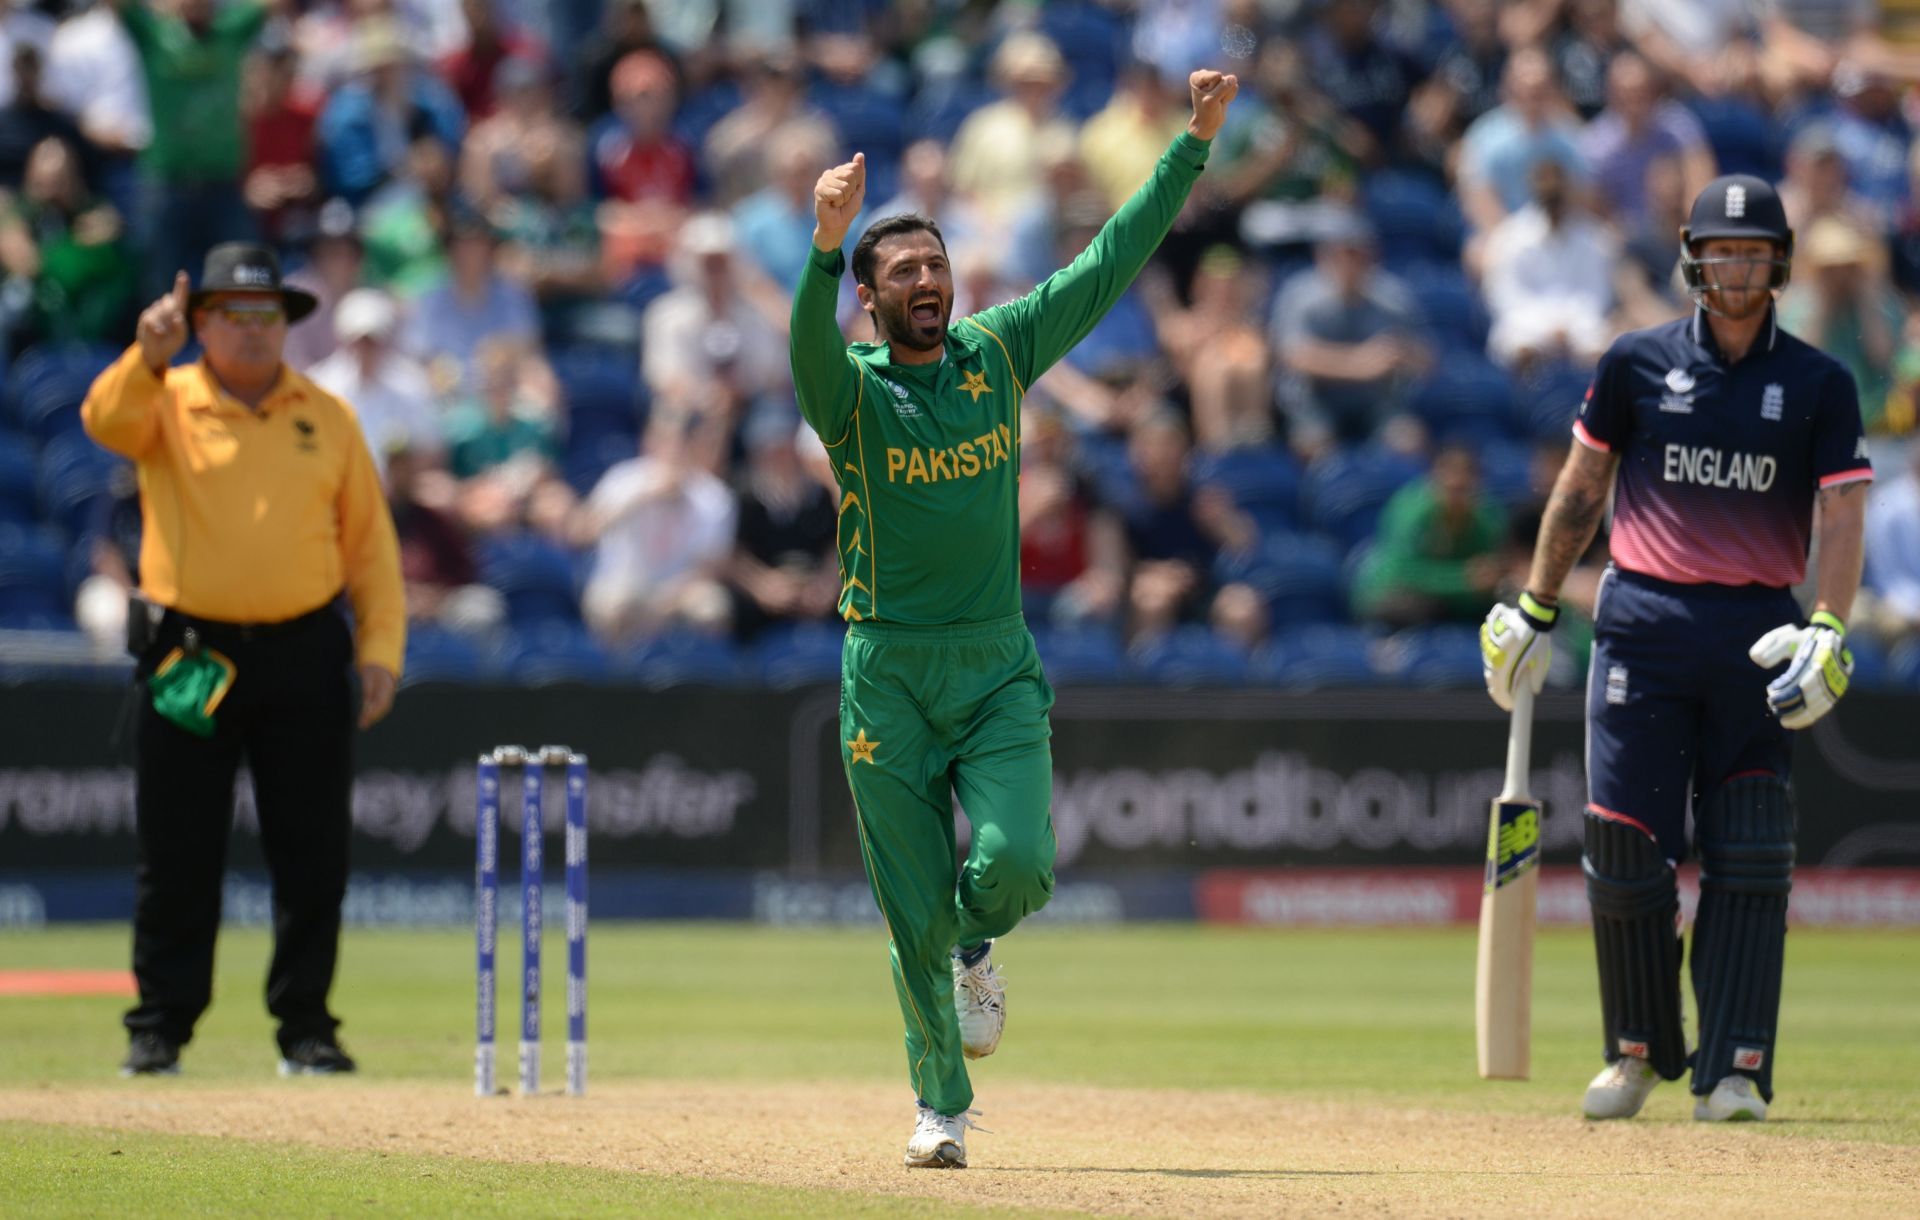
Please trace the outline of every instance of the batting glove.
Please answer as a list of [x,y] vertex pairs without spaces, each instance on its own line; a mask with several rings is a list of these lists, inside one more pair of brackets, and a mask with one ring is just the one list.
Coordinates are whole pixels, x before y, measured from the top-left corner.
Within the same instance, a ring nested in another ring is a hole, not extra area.
[[1854,665],[1851,653],[1844,645],[1845,625],[1834,614],[1816,611],[1807,627],[1788,624],[1771,630],[1752,645],[1748,654],[1756,664],[1768,670],[1790,659],[1787,669],[1766,687],[1769,706],[1785,728],[1804,729],[1825,715],[1847,691]]
[[1514,691],[1523,680],[1536,695],[1544,685],[1552,653],[1549,635],[1559,616],[1559,607],[1545,605],[1523,591],[1516,606],[1498,604],[1490,611],[1480,631],[1483,674],[1489,694],[1500,708],[1511,711]]

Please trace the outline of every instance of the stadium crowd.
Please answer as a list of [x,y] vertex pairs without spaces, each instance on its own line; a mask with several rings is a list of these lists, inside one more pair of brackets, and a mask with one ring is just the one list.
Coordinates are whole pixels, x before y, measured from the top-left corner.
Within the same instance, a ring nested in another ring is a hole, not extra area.
[[[80,434],[76,408],[92,376],[126,344],[136,310],[219,240],[263,235],[322,306],[290,333],[288,358],[354,404],[385,478],[402,543],[412,627],[408,675],[800,680],[835,672],[835,505],[824,450],[798,420],[785,356],[788,297],[811,242],[813,178],[857,149],[869,168],[867,222],[908,209],[935,217],[953,255],[958,315],[1020,294],[1080,251],[1184,123],[1188,70],[1206,64],[1239,74],[1242,93],[1176,232],[1119,307],[1026,397],[1021,507],[1027,610],[1056,679],[1479,682],[1473,623],[1523,576],[1541,506],[1594,361],[1616,334],[1690,309],[1674,273],[1686,204],[1716,172],[1752,172],[1780,182],[1799,241],[1780,320],[1852,369],[1876,451],[1865,592],[1854,626],[1863,682],[1920,683],[1920,237],[1920,0],[600,0],[0,0],[0,628],[85,630],[115,641],[137,550],[131,475]],[[847,287],[842,313],[849,338],[872,338]],[[1604,541],[1569,601],[1589,599]],[[1578,681],[1585,651],[1574,646],[1558,681]]]

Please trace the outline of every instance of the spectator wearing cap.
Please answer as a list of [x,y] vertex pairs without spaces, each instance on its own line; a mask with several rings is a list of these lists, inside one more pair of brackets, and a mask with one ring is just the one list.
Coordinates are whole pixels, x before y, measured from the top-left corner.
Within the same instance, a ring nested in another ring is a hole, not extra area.
[[335,199],[320,207],[306,236],[306,262],[287,278],[287,283],[308,293],[317,301],[312,313],[289,329],[284,358],[290,366],[306,372],[338,349],[333,317],[339,303],[350,291],[362,286],[366,259],[354,209],[345,200]]
[[588,626],[608,643],[625,643],[677,626],[717,635],[727,630],[732,602],[721,580],[733,550],[738,508],[732,490],[704,466],[721,421],[712,414],[655,406],[639,456],[617,464],[604,474],[571,521],[573,543],[593,547],[591,569],[581,603]]
[[418,69],[397,25],[390,18],[373,18],[357,22],[352,33],[353,80],[332,94],[320,117],[317,135],[322,186],[329,194],[342,196],[358,206],[403,169],[411,141],[420,131],[430,131],[451,150],[460,147],[467,125],[457,97],[436,77]]
[[0,198],[0,352],[43,340],[107,342],[124,333],[137,301],[138,271],[123,239],[124,227],[114,207],[88,193],[73,147],[59,137],[46,137],[32,150],[21,191],[10,199]]
[[1157,291],[1147,291],[1159,344],[1188,389],[1195,444],[1203,450],[1218,451],[1266,442],[1274,432],[1270,350],[1255,311],[1262,289],[1261,278],[1234,247],[1222,245],[1209,248],[1202,256],[1191,281],[1188,306],[1181,306],[1167,278],[1156,282]]
[[245,106],[249,136],[249,155],[242,189],[247,202],[259,218],[263,236],[277,244],[286,243],[302,225],[310,225],[319,202],[315,158],[315,134],[322,98],[300,79],[298,55],[291,42],[275,30],[262,39],[261,54],[252,64]]
[[470,387],[477,356],[482,344],[505,341],[530,354],[538,349],[541,338],[537,304],[525,287],[503,274],[498,267],[498,237],[492,226],[476,211],[463,208],[455,212],[448,235],[447,258],[449,273],[446,280],[414,301],[402,326],[401,349],[433,368],[436,384]]
[[642,318],[642,378],[655,397],[680,401],[705,398],[717,391],[739,409],[787,387],[789,372],[781,335],[784,298],[778,289],[766,284],[750,264],[743,264],[732,222],[722,213],[705,213],[691,218],[681,232],[679,249],[670,267],[676,286],[649,304]]
[[652,51],[636,51],[621,59],[611,75],[612,111],[596,122],[587,134],[593,195],[608,202],[601,214],[622,271],[641,265],[658,266],[665,261],[674,233],[694,199],[695,171],[694,155],[670,130],[676,105],[676,79],[668,59]]
[[403,441],[423,457],[437,460],[444,451],[441,420],[425,369],[399,352],[395,344],[399,315],[391,297],[377,289],[358,288],[341,298],[333,322],[339,350],[313,367],[309,374],[317,385],[354,404],[362,429],[378,464],[392,446]]
[[1007,35],[991,61],[994,83],[1006,96],[973,112],[962,124],[953,141],[950,172],[956,189],[977,201],[995,223],[1005,221],[1042,183],[1040,147],[1048,137],[1073,137],[1073,123],[1058,110],[1068,70],[1054,43],[1042,34],[1022,31]]
[[456,94],[470,120],[477,122],[491,116],[496,108],[500,66],[512,59],[544,65],[548,51],[541,41],[521,26],[506,19],[504,0],[460,0],[459,7],[468,30],[465,44],[441,58],[437,66],[439,72]]
[[460,181],[466,199],[484,212],[494,210],[506,197],[525,192],[528,186],[525,150],[552,143],[578,147],[583,137],[579,127],[559,112],[547,69],[540,61],[514,57],[501,60],[495,71],[495,94],[499,103],[491,116],[477,123],[468,134],[461,151]]
[[1612,287],[1618,251],[1617,238],[1583,209],[1566,169],[1556,160],[1542,158],[1531,169],[1532,201],[1500,222],[1485,240],[1482,262],[1482,290],[1493,322],[1487,348],[1495,360],[1524,372],[1558,361],[1584,367],[1597,360],[1611,342]]
[[768,157],[770,180],[765,187],[739,202],[732,210],[738,244],[763,274],[779,285],[796,285],[808,258],[814,225],[813,186],[819,167],[832,161],[835,146],[817,124],[797,124],[774,132]]
[[1629,230],[1644,217],[1647,203],[1644,190],[1648,166],[1655,157],[1671,157],[1680,164],[1686,198],[1694,199],[1718,171],[1700,122],[1681,105],[1665,97],[1652,67],[1639,55],[1629,52],[1616,56],[1607,73],[1608,106],[1583,131],[1580,147],[1595,184],[1601,209],[1621,230]]
[[142,202],[136,214],[137,242],[148,253],[150,290],[158,293],[180,267],[196,264],[213,244],[253,236],[255,227],[240,190],[247,136],[241,112],[241,77],[244,60],[273,10],[268,4],[245,0],[218,7],[213,0],[180,0],[164,14],[151,6],[151,0],[114,0],[116,10],[139,55],[154,123],[153,136],[142,157]]
[[[94,382],[80,413],[90,436],[136,463],[142,493],[141,600],[129,617],[138,686],[135,815],[137,850],[132,966],[140,998],[123,1020],[131,1038],[124,1073],[172,1073],[211,997],[224,868],[239,767],[249,770],[273,897],[273,951],[265,992],[285,1075],[353,1072],[329,1007],[348,871],[355,724],[367,729],[390,710],[401,670],[407,624],[395,533],[372,458],[349,405],[282,363],[286,325],[314,304],[306,294],[285,288],[271,248],[243,242],[210,250],[197,292],[179,271],[172,290],[141,314],[135,344]],[[204,355],[197,363],[170,368],[192,325]],[[342,595],[353,607],[352,627],[341,612]]]
[[1278,396],[1288,424],[1288,442],[1305,460],[1319,455],[1336,443],[1362,443],[1403,417],[1413,383],[1431,362],[1423,317],[1407,285],[1377,265],[1374,234],[1360,219],[1349,216],[1340,219],[1315,246],[1315,266],[1288,279],[1276,297],[1270,330],[1280,369]]
[[832,619],[841,586],[836,552],[837,518],[835,497],[805,471],[798,444],[799,420],[784,406],[757,412],[742,432],[748,461],[737,483],[738,521],[726,578],[732,594],[732,617],[735,634],[747,640],[773,624]]
[[124,25],[115,17],[113,0],[91,0],[76,7],[82,10],[59,25],[46,52],[45,85],[50,100],[76,119],[83,133],[117,168],[146,147],[152,138],[153,125],[138,55]]
[[1580,129],[1556,88],[1551,60],[1535,47],[1515,52],[1508,61],[1502,89],[1502,104],[1475,121],[1467,130],[1460,150],[1458,190],[1468,219],[1481,234],[1489,232],[1507,215],[1525,205],[1530,196],[1530,171],[1537,160],[1554,159],[1579,176],[1586,168],[1578,147]]
[[1870,431],[1881,429],[1905,318],[1899,299],[1887,282],[1875,239],[1833,216],[1816,221],[1799,242],[1796,262],[1805,269],[1779,301],[1779,324],[1840,362],[1852,376],[1858,388],[1862,421]]
[[42,52],[29,43],[18,43],[13,50],[14,100],[0,108],[0,190],[18,190],[24,178],[28,158],[36,146],[49,137],[62,140],[80,161],[83,175],[91,184],[98,176],[92,172],[92,148],[71,118],[48,101],[43,85]]

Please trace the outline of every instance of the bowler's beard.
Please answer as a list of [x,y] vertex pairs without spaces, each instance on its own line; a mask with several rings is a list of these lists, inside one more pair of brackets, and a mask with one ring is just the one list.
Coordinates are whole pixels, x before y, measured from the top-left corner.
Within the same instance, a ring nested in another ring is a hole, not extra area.
[[947,331],[951,302],[945,299],[938,301],[938,318],[926,323],[918,322],[911,316],[911,298],[890,302],[881,298],[876,299],[875,314],[883,340],[918,353],[934,351],[942,345]]

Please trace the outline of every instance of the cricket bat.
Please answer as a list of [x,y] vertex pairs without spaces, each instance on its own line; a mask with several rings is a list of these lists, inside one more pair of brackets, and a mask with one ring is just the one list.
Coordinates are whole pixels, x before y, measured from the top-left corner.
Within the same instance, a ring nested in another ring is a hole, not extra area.
[[1484,1079],[1528,1079],[1530,1071],[1530,1017],[1540,835],[1540,807],[1529,792],[1530,748],[1534,695],[1523,681],[1514,692],[1504,785],[1491,807],[1489,837],[1479,931],[1476,983],[1477,1072]]

